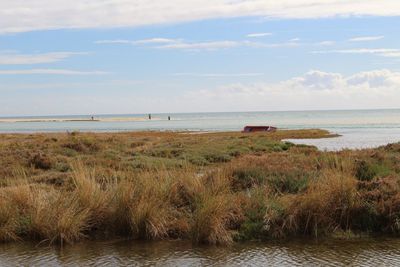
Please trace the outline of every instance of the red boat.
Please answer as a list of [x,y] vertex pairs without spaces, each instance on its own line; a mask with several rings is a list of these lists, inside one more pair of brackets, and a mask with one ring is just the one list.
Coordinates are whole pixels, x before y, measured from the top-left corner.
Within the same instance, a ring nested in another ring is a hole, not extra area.
[[253,132],[273,132],[277,130],[277,128],[272,126],[245,126],[242,132],[246,133]]

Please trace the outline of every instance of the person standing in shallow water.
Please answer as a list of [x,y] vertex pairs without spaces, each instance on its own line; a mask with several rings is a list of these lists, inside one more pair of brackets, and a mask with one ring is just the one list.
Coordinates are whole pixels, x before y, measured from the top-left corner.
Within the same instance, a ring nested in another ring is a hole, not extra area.
[[148,115],[149,120],[153,119],[152,118],[151,114]]
[[169,117],[168,115],[168,121],[172,120],[171,119],[170,115]]

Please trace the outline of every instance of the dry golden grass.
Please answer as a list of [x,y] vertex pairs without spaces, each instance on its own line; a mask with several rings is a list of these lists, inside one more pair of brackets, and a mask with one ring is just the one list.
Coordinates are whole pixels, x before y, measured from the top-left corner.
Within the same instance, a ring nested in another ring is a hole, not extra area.
[[80,240],[85,237],[85,233],[91,226],[90,210],[80,206],[80,202],[75,194],[68,194],[55,191],[38,191],[33,193],[37,194],[33,201],[33,206],[30,212],[29,235],[36,239],[39,239],[50,243],[59,242],[62,244],[63,242],[72,243]]
[[191,233],[193,241],[197,243],[218,244],[230,244],[233,240],[233,231],[232,226],[234,226],[241,216],[241,212],[237,195],[233,194],[231,190],[231,184],[230,177],[222,170],[218,170],[206,176],[204,176],[202,180],[203,186],[198,188],[197,194],[194,200],[194,209],[192,219]]
[[118,217],[122,218],[123,228],[128,227],[129,232],[133,238],[155,239],[164,238],[168,236],[169,225],[174,221],[174,209],[170,203],[169,191],[172,183],[169,176],[163,176],[159,177],[145,173],[136,177],[131,180],[127,180],[123,182],[118,186],[116,191],[117,211]]
[[36,185],[32,185],[20,184],[22,185],[2,189],[3,200],[1,205],[3,210],[5,205],[8,210],[8,222],[5,223],[5,227],[0,227],[0,231],[8,231],[1,235],[1,239],[5,240],[9,239],[14,240],[26,238],[31,238],[43,240],[52,243],[58,241],[74,242],[79,240],[84,237],[84,231],[90,226],[88,209],[82,208],[76,194],[71,194],[68,192],[62,192],[49,187],[43,187]]
[[193,221],[191,229],[193,241],[197,243],[218,244],[230,244],[233,240],[232,230],[229,226],[239,218],[237,202],[234,195],[226,194],[220,194],[214,195],[204,194],[197,200],[198,202],[195,210],[193,214]]
[[[283,137],[307,137],[307,131],[280,131],[271,134],[218,133],[199,135],[190,135],[182,133],[60,134],[26,135],[3,135],[0,144],[0,161],[3,167],[0,172],[0,242],[31,239],[51,243],[73,243],[88,238],[109,238],[117,236],[146,240],[179,238],[190,239],[195,243],[218,244],[229,244],[236,240],[267,239],[303,235],[318,237],[339,232],[400,234],[400,143],[376,149],[338,152],[321,152],[311,147],[297,146],[280,142]],[[310,137],[327,135],[322,131],[310,131]]]
[[352,210],[358,205],[357,190],[357,182],[355,178],[346,174],[329,171],[324,173],[309,185],[309,187],[305,193],[297,196],[286,199],[286,211],[289,216],[288,221],[285,225],[289,233],[301,233],[313,235],[317,237],[321,232],[333,232],[338,229],[347,230],[351,229],[349,223]]
[[6,198],[2,195],[0,198],[0,241],[14,241],[19,240],[18,233],[17,235],[18,227],[18,219],[15,213],[14,207],[10,205]]
[[73,180],[75,188],[74,191],[75,199],[71,201],[76,201],[79,206],[87,211],[91,226],[99,227],[104,221],[110,217],[112,212],[110,204],[113,200],[115,192],[115,181],[95,181],[96,174],[85,169],[81,162],[76,163],[72,164]]

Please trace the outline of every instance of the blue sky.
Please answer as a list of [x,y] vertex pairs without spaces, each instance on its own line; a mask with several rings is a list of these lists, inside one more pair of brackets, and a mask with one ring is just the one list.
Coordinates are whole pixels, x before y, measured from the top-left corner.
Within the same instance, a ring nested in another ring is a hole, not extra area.
[[[115,14],[97,14],[92,8],[71,12],[71,6],[57,6],[57,10],[44,0],[33,0],[28,4],[21,2],[27,9],[20,9],[12,4],[0,3],[0,55],[0,116],[74,114],[136,113],[218,111],[338,109],[383,108],[400,108],[400,17],[395,8],[400,12],[400,4],[390,0],[381,1],[381,8],[376,8],[372,1],[354,1],[355,5],[346,5],[344,1],[295,1],[285,0],[283,7],[257,0],[233,1],[204,1],[204,10],[197,9],[201,1],[193,0],[190,6],[181,1],[172,1],[169,12],[159,0],[149,7],[142,1],[109,0],[106,7],[99,4],[98,10],[125,10]],[[103,20],[96,20],[100,15],[108,16]],[[61,25],[55,14],[60,15]]]

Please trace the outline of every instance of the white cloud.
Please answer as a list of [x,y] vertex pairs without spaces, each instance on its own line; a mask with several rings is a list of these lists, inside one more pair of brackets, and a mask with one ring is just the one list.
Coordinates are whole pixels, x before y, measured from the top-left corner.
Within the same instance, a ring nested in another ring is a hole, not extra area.
[[[118,114],[159,112],[170,113],[175,112],[220,111],[281,110],[345,109],[399,108],[400,90],[400,71],[382,70],[375,70],[346,75],[315,70],[298,77],[294,77],[280,82],[237,83],[218,86],[197,87],[183,93],[176,92],[176,83],[129,81],[81,82],[62,84],[0,84],[0,90],[4,93],[0,99],[0,112],[11,115],[20,114],[71,114],[71,110],[76,114],[88,114],[97,113],[102,114],[113,113]],[[18,95],[7,94],[7,90],[41,90],[45,88],[58,90],[46,90],[31,97],[22,98]],[[84,90],[89,93],[82,95],[70,94],[71,90]],[[153,88],[161,89],[158,94],[154,94]],[[112,88],[112,95],[104,92],[109,92]],[[135,105],[131,105],[134,98]]]
[[267,43],[255,42],[246,40],[242,41],[223,40],[215,41],[206,41],[192,42],[181,39],[153,38],[152,39],[136,40],[124,40],[120,39],[112,40],[101,40],[94,42],[97,44],[120,44],[139,45],[148,46],[152,48],[163,49],[174,49],[194,51],[206,50],[210,51],[224,49],[242,47],[267,48],[292,47],[298,46],[302,44],[296,42],[300,39],[294,39],[284,43]]
[[315,70],[309,72],[302,76],[289,79],[285,81],[274,83],[239,83],[222,86],[212,89],[208,89],[192,92],[187,95],[186,101],[192,101],[194,105],[205,105],[212,110],[296,110],[319,109],[343,109],[366,108],[378,108],[399,107],[398,100],[400,97],[400,72],[395,72],[388,70],[376,70],[357,73],[353,75],[347,76],[337,73],[332,73]]
[[380,70],[365,72],[363,72],[353,75],[346,80],[348,85],[356,86],[365,85],[371,88],[394,87],[398,87],[400,84],[400,72],[393,72],[389,70],[383,69],[385,70]]
[[327,89],[339,87],[344,85],[344,83],[342,75],[337,73],[330,73],[314,70],[305,74],[304,76],[295,78],[287,82],[290,86],[295,87],[299,86],[311,89]]
[[198,77],[215,78],[234,77],[251,77],[262,76],[265,74],[263,73],[175,73],[171,75],[174,76],[179,76]]
[[341,74],[337,73],[326,72],[315,70],[311,71],[300,77],[296,77],[286,82],[293,88],[317,89],[328,90],[341,90],[343,91],[352,89],[352,87],[375,88],[373,89],[382,88],[398,88],[400,93],[400,72],[396,72],[385,69],[381,70],[376,70],[357,73],[346,77]]
[[342,54],[368,54],[381,56],[386,57],[400,57],[400,49],[377,48],[373,49],[367,48],[359,48],[357,49],[351,49],[335,50],[315,51],[311,52],[314,54],[329,54],[333,53]]
[[322,42],[315,43],[315,45],[320,46],[331,46],[335,44],[335,42],[333,41],[320,41]]
[[102,75],[109,74],[108,72],[100,71],[82,71],[63,69],[29,69],[27,70],[0,70],[0,75]]
[[150,38],[152,39],[134,40],[135,41],[129,40],[118,39],[116,40],[101,40],[94,42],[97,44],[126,44],[137,45],[156,44],[162,44],[175,43],[181,41],[178,39],[156,38]]
[[311,71],[302,76],[291,79],[286,84],[293,88],[298,88],[330,90],[347,90],[352,87],[361,87],[359,86],[370,88],[395,87],[400,86],[400,72],[395,72],[385,69],[381,70],[376,70],[356,73],[356,74],[346,77],[338,73],[325,72],[316,70]]
[[348,40],[348,41],[353,42],[360,42],[375,41],[380,40],[384,38],[384,36],[364,36],[360,37],[355,37]]
[[238,41],[222,40],[224,41],[202,42],[184,42],[182,41],[174,43],[159,46],[156,48],[163,49],[176,49],[196,51],[203,50],[215,50],[233,48],[242,47],[265,48],[273,48],[290,47],[294,47],[302,45],[296,41],[291,40],[287,42],[283,43],[266,43],[246,41]]
[[3,93],[8,90],[12,91],[19,90],[37,90],[50,89],[73,90],[78,91],[92,88],[95,90],[104,89],[102,90],[107,90],[111,88],[119,88],[123,87],[126,88],[139,85],[145,84],[145,82],[140,80],[100,80],[102,81],[84,82],[78,82],[80,81],[72,82],[65,82],[61,81],[57,82],[41,82],[37,83],[33,82],[27,82],[8,84],[0,84],[0,91]]
[[166,44],[179,42],[180,40],[173,39],[161,38],[153,38],[151,39],[145,39],[136,41],[133,43],[138,45],[142,44]]
[[15,0],[11,1],[3,0],[0,4],[0,33],[23,32],[37,30],[80,28],[135,27],[146,25],[172,23],[208,19],[251,16],[259,16],[269,18],[291,19],[314,18],[322,18],[338,16],[344,17],[353,16],[400,16],[400,2],[396,0],[351,0],[282,0],[278,1],[256,0],[243,0],[239,1],[227,0],[155,0],[151,1],[143,0],[87,0],[83,1],[77,0],[66,1],[62,0]]
[[246,37],[253,38],[257,38],[261,37],[270,36],[273,34],[271,33],[252,33],[247,35],[246,36]]
[[95,41],[95,44],[134,44],[134,41],[118,39],[116,40],[101,40]]
[[150,39],[136,40],[119,40],[121,39],[113,40],[99,40],[94,43],[101,44],[119,44],[142,45],[146,45],[153,48],[164,49],[176,49],[197,51],[200,50],[214,50],[232,48],[244,46],[259,47],[266,46],[265,44],[247,41],[239,41],[223,40],[219,41],[199,42],[188,42],[181,39],[155,38]]
[[14,52],[10,52],[4,51],[2,54],[0,51],[0,65],[26,65],[35,64],[54,63],[75,55],[85,55],[89,53],[77,52],[55,52],[39,54],[21,54]]
[[94,42],[100,44],[119,44],[142,45],[149,45],[150,47],[162,49],[172,49],[195,50],[215,50],[220,49],[231,48],[250,44],[250,42],[243,42],[223,40],[224,41],[202,42],[186,42],[181,39],[156,38],[155,38],[150,39],[136,40],[119,40],[121,39],[113,40],[102,40]]
[[220,49],[233,48],[241,46],[249,46],[255,43],[246,42],[230,41],[226,40],[224,41],[202,42],[192,42],[194,43],[186,42],[177,42],[175,43],[158,46],[157,48],[164,49],[172,49],[193,50],[216,50]]
[[379,54],[380,56],[387,57],[399,58],[400,56],[400,49],[396,51],[386,52]]

